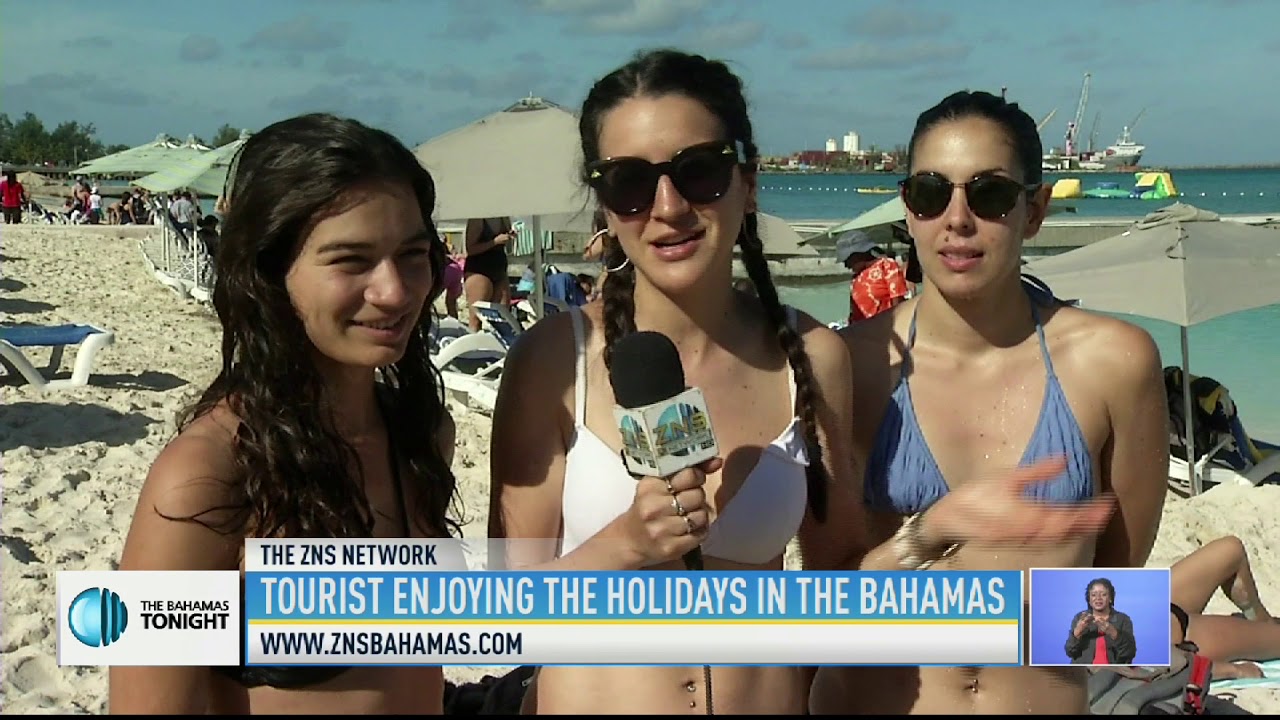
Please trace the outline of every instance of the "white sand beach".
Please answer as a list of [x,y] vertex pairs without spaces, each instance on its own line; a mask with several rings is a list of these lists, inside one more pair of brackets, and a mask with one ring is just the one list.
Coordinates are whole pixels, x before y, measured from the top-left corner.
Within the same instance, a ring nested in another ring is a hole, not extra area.
[[[55,657],[55,574],[61,570],[102,570],[115,568],[140,485],[155,455],[172,436],[176,411],[193,400],[213,375],[218,358],[219,331],[211,309],[181,298],[159,283],[145,266],[137,242],[149,228],[24,225],[0,229],[0,323],[88,323],[110,328],[116,343],[100,352],[90,386],[41,393],[15,378],[0,378],[0,473],[3,477],[0,565],[3,599],[0,633],[4,685],[0,705],[6,713],[105,713],[106,671],[98,668],[59,668]],[[1251,489],[1219,487],[1192,501],[1170,497],[1150,566],[1167,566],[1202,543],[1232,532],[1247,544],[1264,601],[1276,612],[1280,607],[1280,486]],[[458,443],[453,466],[459,481],[468,537],[486,534],[489,428],[486,416],[457,405]],[[1238,704],[1253,713],[1280,713],[1280,690],[1252,688],[1235,692]],[[451,679],[473,679],[501,668],[449,669]],[[1229,613],[1234,609],[1220,593],[1209,606],[1212,612]],[[75,349],[71,349],[61,368],[68,374]],[[31,352],[32,359],[44,363],[46,354]]]

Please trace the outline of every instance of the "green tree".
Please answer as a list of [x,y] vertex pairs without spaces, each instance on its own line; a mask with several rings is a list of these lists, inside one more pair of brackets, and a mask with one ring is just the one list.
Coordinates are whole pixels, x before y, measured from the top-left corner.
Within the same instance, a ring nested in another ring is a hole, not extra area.
[[225,123],[218,128],[213,137],[212,143],[208,143],[213,147],[220,147],[238,139],[240,135],[240,130]]
[[94,137],[96,130],[92,124],[82,124],[77,121],[63,122],[50,132],[39,118],[28,111],[15,123],[5,114],[0,114],[0,158],[12,164],[37,164],[48,162],[66,165],[74,165],[102,155],[104,151],[103,144]]
[[[48,162],[73,167],[98,157],[128,149],[129,145],[117,144],[105,145],[95,137],[97,131],[93,123],[83,123],[79,121],[64,121],[50,131],[39,118],[30,111],[15,121],[8,114],[0,113],[0,159],[9,164],[22,165],[35,165]],[[241,131],[225,123],[217,131],[212,142],[197,141],[211,147],[219,147],[238,138]]]

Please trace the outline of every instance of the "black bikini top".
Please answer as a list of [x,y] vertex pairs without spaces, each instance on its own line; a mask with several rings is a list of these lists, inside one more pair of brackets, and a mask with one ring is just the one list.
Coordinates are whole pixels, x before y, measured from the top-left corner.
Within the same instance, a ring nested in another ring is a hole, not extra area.
[[[350,670],[351,666],[303,666],[295,667],[245,666],[246,652],[243,633],[241,639],[241,664],[237,666],[215,666],[213,670],[234,680],[243,687],[250,688],[266,686],[281,689],[297,689],[315,685],[329,681]],[[411,537],[408,513],[400,477],[399,458],[389,423],[387,431],[388,445],[391,462],[392,480],[403,524],[405,538]]]

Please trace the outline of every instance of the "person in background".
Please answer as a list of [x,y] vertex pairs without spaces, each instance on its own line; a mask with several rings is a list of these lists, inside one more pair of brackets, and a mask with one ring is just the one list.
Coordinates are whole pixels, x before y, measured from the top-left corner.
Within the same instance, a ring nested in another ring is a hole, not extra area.
[[191,199],[190,193],[184,190],[177,194],[170,206],[169,211],[174,220],[175,224],[186,236],[190,237],[196,225],[198,213]]
[[216,258],[219,241],[219,234],[218,229],[219,221],[217,216],[213,215],[209,215],[201,218],[197,235],[198,241],[202,244],[210,258]]
[[[1172,613],[1179,616],[1178,631],[1172,640],[1175,645],[1184,639],[1196,644],[1200,653],[1213,661],[1213,679],[1257,678],[1264,675],[1257,663],[1280,658],[1280,623],[1263,604],[1243,542],[1237,536],[1225,535],[1205,544],[1172,565],[1170,569]],[[1240,612],[1233,615],[1207,614],[1205,608],[1219,589]]]
[[88,196],[88,211],[86,220],[88,224],[96,225],[101,223],[103,219],[102,202],[102,196],[100,195],[98,185],[93,185]]
[[909,289],[901,266],[896,260],[888,256],[866,233],[859,230],[851,230],[838,237],[835,247],[837,261],[854,274],[850,287],[850,308],[848,324],[865,320],[893,307],[907,297]]
[[510,304],[511,286],[508,271],[507,244],[517,238],[509,217],[494,218],[474,218],[467,221],[465,232],[466,262],[464,266],[464,287],[469,310],[469,326],[472,332],[478,332],[483,325],[472,304],[477,301],[488,301],[504,307]]
[[151,215],[149,205],[149,192],[145,189],[136,187],[132,194],[130,210],[132,219],[135,224],[150,224],[151,220]]
[[132,195],[129,190],[124,190],[120,200],[111,204],[108,208],[108,223],[121,225],[134,223],[134,219],[132,214],[133,200]]
[[596,289],[597,282],[595,278],[589,274],[585,273],[578,273],[576,277],[579,287],[582,291],[587,302],[593,301],[599,297],[599,295]]
[[18,181],[15,171],[11,169],[4,172],[3,178],[0,182],[0,198],[2,202],[3,218],[4,224],[18,224],[22,222],[22,208],[29,200],[24,186]]

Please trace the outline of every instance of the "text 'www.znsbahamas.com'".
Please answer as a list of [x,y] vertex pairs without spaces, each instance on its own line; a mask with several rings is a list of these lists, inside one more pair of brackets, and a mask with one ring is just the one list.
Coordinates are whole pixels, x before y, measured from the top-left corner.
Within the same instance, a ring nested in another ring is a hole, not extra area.
[[390,631],[271,631],[262,632],[259,636],[263,655],[291,658],[323,656],[362,656],[377,655],[439,657],[448,657],[462,655],[487,656],[517,656],[523,654],[523,634],[519,632],[430,632],[410,630]]

